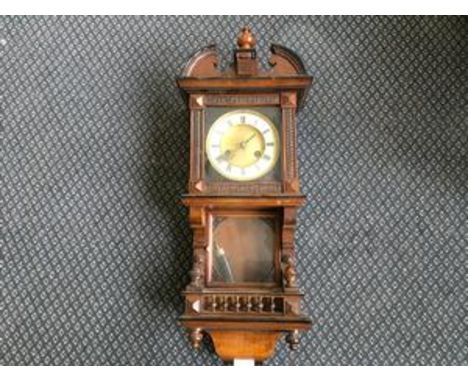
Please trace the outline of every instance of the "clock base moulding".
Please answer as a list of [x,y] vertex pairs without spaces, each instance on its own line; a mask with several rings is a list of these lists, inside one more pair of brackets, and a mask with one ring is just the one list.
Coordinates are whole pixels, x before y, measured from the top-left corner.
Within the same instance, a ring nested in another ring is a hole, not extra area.
[[302,319],[298,318],[289,320],[275,321],[268,319],[260,321],[256,321],[249,317],[247,321],[232,319],[231,320],[208,317],[205,319],[193,319],[182,316],[181,319],[182,324],[190,330],[190,338],[194,348],[199,348],[204,335],[209,335],[213,343],[217,355],[224,361],[232,361],[235,359],[253,359],[257,362],[263,362],[274,355],[276,344],[282,334],[286,332],[286,340],[292,350],[296,349],[299,343],[299,330],[306,330],[310,329],[311,323],[306,317]]

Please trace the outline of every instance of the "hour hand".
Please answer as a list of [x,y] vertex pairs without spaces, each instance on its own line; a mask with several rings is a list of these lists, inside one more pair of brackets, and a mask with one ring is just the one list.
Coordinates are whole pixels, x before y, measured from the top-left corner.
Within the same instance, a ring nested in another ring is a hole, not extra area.
[[229,160],[231,155],[231,150],[226,150],[225,152],[220,155],[215,159],[218,161]]

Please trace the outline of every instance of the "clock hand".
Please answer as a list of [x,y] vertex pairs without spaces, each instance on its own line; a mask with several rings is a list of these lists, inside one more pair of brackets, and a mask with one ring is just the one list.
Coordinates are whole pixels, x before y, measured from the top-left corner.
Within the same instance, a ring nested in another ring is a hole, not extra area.
[[256,135],[256,133],[254,133],[245,141],[245,145],[246,144],[253,139]]
[[250,142],[256,135],[256,133],[253,133],[250,137],[245,140],[240,142],[240,148],[245,149],[246,146],[248,142]]
[[251,141],[256,135],[256,133],[253,133],[250,137],[240,142],[239,141],[238,147],[232,150],[227,150],[215,159],[219,160],[225,160],[229,162],[235,155],[240,149],[245,149],[247,143]]
[[216,160],[220,161],[226,159],[228,162],[232,155],[232,151],[230,150],[226,150],[226,151],[217,157]]

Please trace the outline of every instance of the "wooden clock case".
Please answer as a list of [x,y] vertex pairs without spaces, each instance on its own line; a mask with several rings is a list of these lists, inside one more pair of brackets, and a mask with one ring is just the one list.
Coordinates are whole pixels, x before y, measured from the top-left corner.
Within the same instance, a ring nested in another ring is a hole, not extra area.
[[[300,305],[303,296],[297,287],[296,278],[294,235],[296,224],[296,212],[305,200],[299,188],[296,141],[296,112],[303,102],[312,81],[298,56],[290,50],[278,45],[271,45],[270,70],[260,71],[255,46],[255,39],[248,28],[244,28],[239,36],[232,67],[223,73],[218,68],[218,54],[215,46],[210,46],[198,52],[190,59],[177,83],[187,101],[190,113],[190,175],[187,194],[183,196],[182,202],[188,207],[190,224],[193,231],[193,267],[190,273],[191,281],[184,291],[185,301],[185,311],[179,322],[190,331],[191,342],[196,349],[200,346],[203,335],[210,335],[217,354],[225,361],[246,358],[261,362],[273,355],[277,340],[281,333],[287,333],[286,339],[291,349],[295,349],[299,342],[298,331],[310,329],[311,321],[302,314]],[[246,108],[263,106],[279,108],[281,129],[280,178],[266,181],[262,180],[242,182],[226,180],[210,181],[206,175],[205,140],[207,127],[206,112],[209,107],[227,107]],[[233,214],[255,216],[268,216],[277,222],[277,247],[275,251],[275,283],[244,283],[216,284],[210,281],[210,261],[211,257],[210,234],[213,229],[213,215],[229,216]]]

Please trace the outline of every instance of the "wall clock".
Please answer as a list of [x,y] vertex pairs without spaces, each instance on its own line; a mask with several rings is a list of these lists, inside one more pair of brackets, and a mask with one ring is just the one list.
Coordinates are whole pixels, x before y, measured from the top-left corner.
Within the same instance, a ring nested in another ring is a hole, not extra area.
[[278,45],[271,45],[270,68],[261,71],[255,47],[256,42],[250,28],[243,28],[238,38],[232,66],[226,71],[220,72],[216,46],[209,46],[191,57],[177,83],[187,101],[190,115],[190,170],[187,194],[183,198],[183,203],[188,207],[190,224],[193,231],[193,265],[190,275],[191,281],[184,291],[185,310],[179,321],[189,330],[192,345],[198,348],[204,335],[212,339],[217,355],[227,362],[237,359],[250,359],[261,362],[273,355],[277,340],[284,334],[292,350],[299,344],[299,331],[309,329],[312,323],[301,311],[302,295],[298,289],[294,237],[297,211],[306,198],[300,193],[296,145],[296,112],[303,102],[312,81],[298,56],[290,50]]

